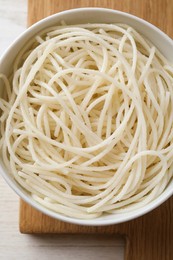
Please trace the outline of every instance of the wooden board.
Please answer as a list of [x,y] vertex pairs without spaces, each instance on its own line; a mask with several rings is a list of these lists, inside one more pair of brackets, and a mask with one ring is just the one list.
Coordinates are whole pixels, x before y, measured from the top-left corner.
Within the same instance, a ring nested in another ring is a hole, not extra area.
[[[23,233],[69,233],[73,234],[80,233],[90,233],[109,234],[116,233],[124,235],[127,241],[126,245],[125,258],[127,260],[169,260],[173,259],[173,197],[158,208],[142,217],[122,224],[103,227],[89,227],[70,224],[58,221],[47,216],[37,211],[22,201],[20,204],[20,231]],[[131,13],[145,19],[159,27],[171,37],[173,37],[173,0],[138,0],[134,1],[128,0],[77,0],[36,0],[38,1],[28,0],[28,26],[43,18],[56,12],[72,8],[93,6],[111,8]]]

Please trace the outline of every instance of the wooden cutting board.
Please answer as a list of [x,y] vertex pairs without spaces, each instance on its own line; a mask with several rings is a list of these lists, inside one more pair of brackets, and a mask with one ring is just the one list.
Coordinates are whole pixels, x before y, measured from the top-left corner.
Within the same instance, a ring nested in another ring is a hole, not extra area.
[[[173,197],[158,208],[142,217],[122,224],[103,227],[89,227],[70,224],[58,221],[47,216],[39,212],[21,200],[20,207],[20,221],[19,225],[21,233],[69,233],[73,234],[86,233],[92,233],[109,234],[116,233],[124,235],[127,241],[126,245],[125,258],[127,260],[169,260],[173,259]],[[47,16],[60,11],[72,8],[83,7],[102,7],[111,8],[131,13],[147,20],[160,28],[173,38],[173,0],[138,0],[134,1],[128,0],[58,0],[28,0],[28,26]]]

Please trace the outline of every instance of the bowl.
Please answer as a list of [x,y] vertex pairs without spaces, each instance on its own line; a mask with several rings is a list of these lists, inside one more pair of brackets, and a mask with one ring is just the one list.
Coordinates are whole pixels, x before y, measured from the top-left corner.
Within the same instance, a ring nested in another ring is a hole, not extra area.
[[[130,25],[153,43],[163,54],[169,61],[173,63],[173,55],[169,54],[173,52],[173,41],[164,33],[156,27],[146,21],[127,13],[109,9],[97,8],[81,8],[77,9],[73,9],[58,13],[48,17],[38,22],[29,28],[15,40],[2,56],[0,62],[0,72],[9,75],[11,72],[12,65],[16,56],[22,47],[35,35],[40,31],[46,28],[56,24],[63,20],[68,24],[85,23],[125,23]],[[91,219],[87,220],[68,217],[62,215],[45,208],[32,199],[32,198],[14,179],[12,174],[8,172],[3,163],[0,159],[0,172],[1,174],[9,185],[22,199],[35,208],[43,213],[59,220],[81,225],[90,225],[97,226],[115,224],[127,221],[143,215],[157,207],[166,200],[173,194],[173,179],[169,184],[161,195],[151,202],[139,209],[127,213],[104,215],[95,219]],[[3,89],[0,89],[0,94],[2,93]]]

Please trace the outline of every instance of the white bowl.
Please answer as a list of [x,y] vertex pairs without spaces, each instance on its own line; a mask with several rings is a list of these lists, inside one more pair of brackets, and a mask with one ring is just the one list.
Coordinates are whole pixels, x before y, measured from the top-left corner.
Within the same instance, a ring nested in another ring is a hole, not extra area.
[[[6,51],[1,58],[0,63],[0,72],[8,75],[10,74],[13,62],[16,56],[20,50],[28,41],[30,39],[41,30],[48,27],[56,24],[63,20],[68,24],[85,23],[125,23],[130,25],[147,38],[160,50],[167,59],[173,63],[173,55],[169,55],[173,52],[173,41],[169,37],[156,27],[149,23],[139,18],[126,13],[109,9],[97,8],[81,8],[79,9],[74,9],[58,13],[42,20],[32,26],[28,29],[16,39]],[[144,206],[139,209],[127,213],[119,214],[113,214],[102,216],[98,218],[90,220],[77,219],[64,216],[60,214],[54,212],[42,206],[32,199],[30,195],[14,180],[12,173],[8,172],[4,165],[2,161],[0,161],[0,172],[6,181],[10,186],[22,199],[35,208],[40,211],[52,217],[63,221],[70,222],[75,224],[88,225],[97,225],[97,226],[121,223],[135,218],[140,216],[152,210],[158,206],[170,197],[173,193],[173,179],[169,184],[165,190],[158,198]],[[2,89],[0,89],[0,93],[2,93]]]

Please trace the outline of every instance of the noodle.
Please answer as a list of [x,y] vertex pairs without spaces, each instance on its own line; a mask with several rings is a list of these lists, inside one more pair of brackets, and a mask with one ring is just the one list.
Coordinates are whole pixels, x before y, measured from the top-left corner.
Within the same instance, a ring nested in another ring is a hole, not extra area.
[[123,24],[86,24],[82,25],[64,25],[48,28],[35,37],[18,55],[15,62],[12,77],[8,78],[0,73],[0,79],[6,87],[6,91],[0,100],[1,118],[0,131],[1,135],[0,146],[1,154],[4,164],[21,186],[30,193],[33,199],[48,209],[70,217],[89,219],[98,217],[104,213],[121,213],[137,209],[149,203],[162,193],[172,178],[173,158],[173,67],[156,48],[131,27]]

